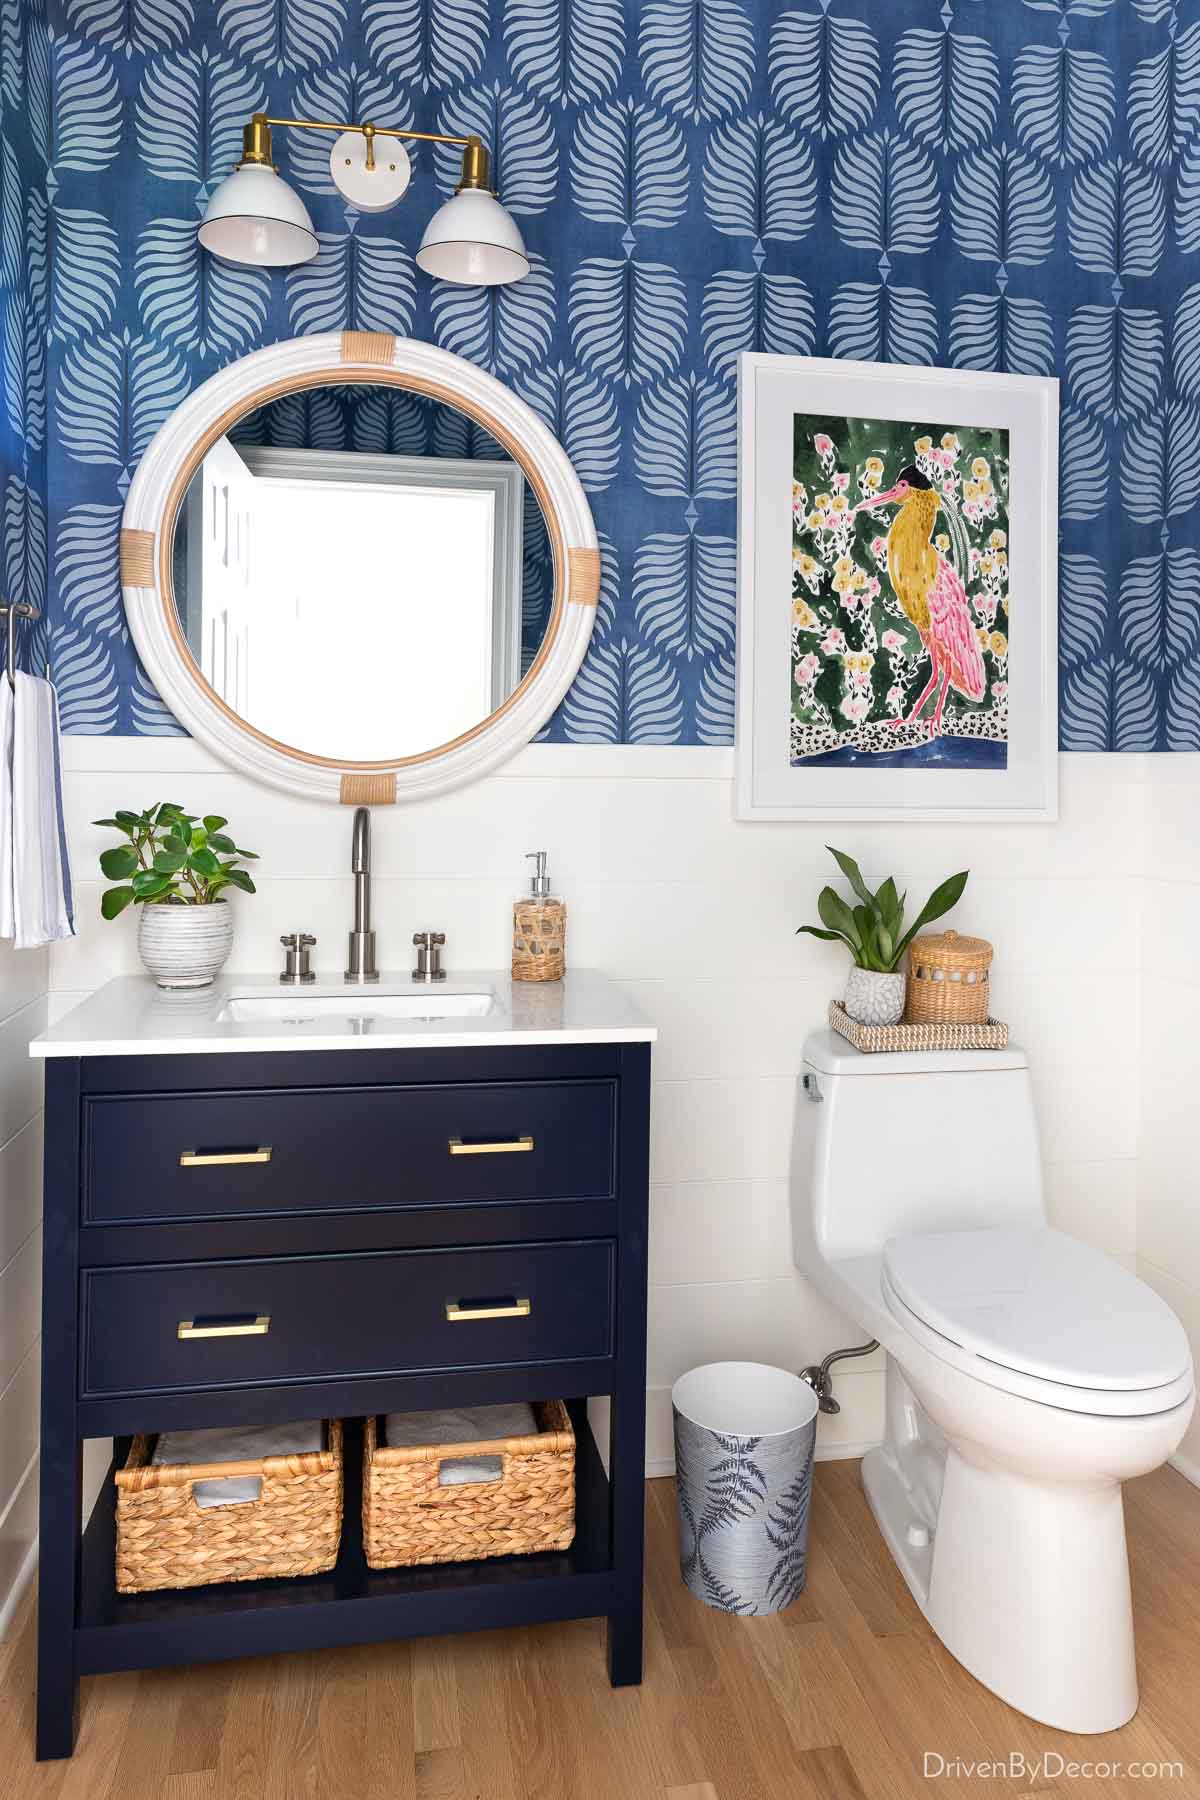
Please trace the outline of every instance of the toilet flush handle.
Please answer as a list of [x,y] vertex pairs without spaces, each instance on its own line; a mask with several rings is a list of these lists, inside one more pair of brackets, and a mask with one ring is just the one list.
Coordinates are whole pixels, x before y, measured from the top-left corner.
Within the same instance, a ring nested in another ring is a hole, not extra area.
[[820,1412],[827,1414],[838,1414],[841,1408],[832,1391],[831,1367],[837,1362],[844,1359],[864,1357],[880,1347],[877,1340],[873,1339],[861,1345],[832,1351],[819,1365],[810,1365],[799,1371],[800,1379],[812,1387],[817,1396]]
[[802,1079],[802,1086],[808,1100],[814,1103],[822,1103],[824,1099],[817,1082],[816,1076],[811,1073],[805,1073]]

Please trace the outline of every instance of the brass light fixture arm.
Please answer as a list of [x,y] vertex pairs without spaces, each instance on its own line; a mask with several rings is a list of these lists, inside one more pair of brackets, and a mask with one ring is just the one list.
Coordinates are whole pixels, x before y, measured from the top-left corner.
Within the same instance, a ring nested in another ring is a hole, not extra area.
[[489,152],[478,135],[461,136],[433,133],[401,128],[380,127],[370,122],[360,124],[326,120],[278,117],[256,112],[244,129],[243,164],[273,165],[270,128],[275,127],[337,132],[359,131],[366,140],[366,168],[375,168],[374,139],[379,137],[462,146],[464,151],[462,179],[457,190],[472,189],[488,190]]

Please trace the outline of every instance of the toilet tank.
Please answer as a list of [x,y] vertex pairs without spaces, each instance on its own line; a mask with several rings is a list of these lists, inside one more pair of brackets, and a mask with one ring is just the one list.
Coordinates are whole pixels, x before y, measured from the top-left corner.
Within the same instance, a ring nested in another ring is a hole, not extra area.
[[794,1251],[802,1268],[814,1250],[826,1260],[867,1254],[899,1233],[1045,1222],[1041,1166],[1027,1057],[1019,1050],[942,1053],[861,1053],[830,1030],[820,1030],[806,1038],[796,1107],[791,1179]]

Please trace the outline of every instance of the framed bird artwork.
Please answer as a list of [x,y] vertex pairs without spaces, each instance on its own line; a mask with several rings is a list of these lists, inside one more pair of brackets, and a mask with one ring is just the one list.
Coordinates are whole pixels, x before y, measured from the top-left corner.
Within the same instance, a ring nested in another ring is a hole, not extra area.
[[1047,378],[749,353],[739,357],[739,482],[736,815],[751,820],[1053,820],[1057,815],[1057,554],[1058,382]]

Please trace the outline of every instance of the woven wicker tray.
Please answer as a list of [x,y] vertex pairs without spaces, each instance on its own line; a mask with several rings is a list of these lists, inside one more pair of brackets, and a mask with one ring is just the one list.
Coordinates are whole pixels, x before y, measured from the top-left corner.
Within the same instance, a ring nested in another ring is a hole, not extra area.
[[838,1001],[829,1004],[828,1021],[831,1027],[864,1053],[952,1050],[998,1050],[1007,1047],[1009,1032],[1008,1024],[990,1018],[981,1024],[921,1023],[904,1023],[888,1026],[865,1025],[851,1019]]

